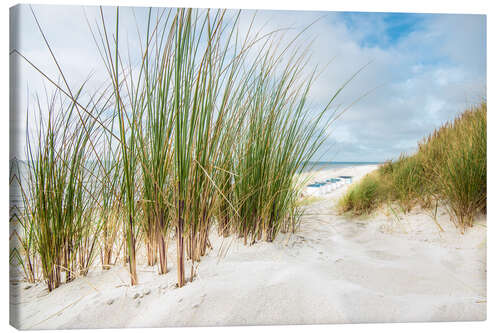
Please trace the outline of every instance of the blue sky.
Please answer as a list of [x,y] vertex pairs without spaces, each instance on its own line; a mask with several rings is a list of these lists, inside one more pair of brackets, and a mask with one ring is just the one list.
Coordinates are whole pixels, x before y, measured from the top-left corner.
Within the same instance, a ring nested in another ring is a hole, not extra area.
[[340,12],[339,19],[343,20],[347,28],[354,30],[358,28],[360,21],[365,20],[365,21],[380,20],[385,24],[382,33],[383,34],[371,33],[368,29],[363,37],[359,42],[361,47],[373,47],[388,48],[397,43],[400,39],[404,39],[406,37],[412,32],[421,29],[421,25],[425,24],[425,18],[428,16],[424,14],[402,13],[381,13],[359,12]]
[[[256,26],[267,29],[288,28],[299,31],[312,22],[321,17],[303,36],[304,44],[314,40],[311,46],[311,66],[324,65],[334,59],[311,89],[311,105],[323,106],[331,95],[356,71],[364,65],[369,64],[346,88],[333,105],[341,109],[355,102],[329,130],[326,142],[315,159],[331,161],[382,161],[396,157],[401,153],[414,151],[419,140],[446,121],[451,120],[468,106],[486,98],[486,17],[482,15],[338,12],[289,11],[258,11]],[[83,80],[92,71],[97,82],[103,70],[84,17],[84,10],[91,19],[97,17],[96,7],[60,6],[35,6],[35,11],[66,73],[77,82]],[[45,70],[56,75],[56,71],[50,59],[50,55],[42,42],[28,7],[21,6],[11,12],[20,23],[19,38],[13,45]],[[19,117],[11,121],[11,130],[25,133],[23,111],[36,91],[43,91],[43,81],[35,71],[25,64],[19,62]],[[135,25],[130,8],[123,8],[122,28],[131,46],[137,44]],[[243,11],[242,23],[253,15],[253,11]],[[137,10],[136,16],[140,17],[145,10]]]

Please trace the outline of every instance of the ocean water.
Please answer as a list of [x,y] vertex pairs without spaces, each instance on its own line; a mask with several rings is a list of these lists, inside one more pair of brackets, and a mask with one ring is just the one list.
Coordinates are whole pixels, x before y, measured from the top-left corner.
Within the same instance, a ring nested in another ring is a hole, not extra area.
[[369,161],[365,162],[333,162],[321,161],[318,161],[314,162],[308,162],[304,168],[303,172],[318,171],[337,169],[338,169],[355,166],[368,165],[376,165],[382,163],[380,162],[373,162]]

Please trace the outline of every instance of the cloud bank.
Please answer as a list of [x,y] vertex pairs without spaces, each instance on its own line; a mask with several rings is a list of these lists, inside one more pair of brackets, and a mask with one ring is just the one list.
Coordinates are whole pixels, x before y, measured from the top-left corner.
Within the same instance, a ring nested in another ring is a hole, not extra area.
[[[403,152],[409,153],[415,150],[420,139],[445,122],[451,120],[468,106],[486,97],[486,17],[482,15],[361,13],[338,12],[259,11],[255,26],[261,29],[291,28],[297,32],[316,21],[301,37],[304,43],[310,43],[311,65],[317,64],[321,67],[329,64],[311,90],[311,105],[324,106],[335,91],[340,87],[360,68],[367,65],[343,91],[334,103],[334,108],[342,109],[351,106],[328,131],[328,138],[315,159],[326,161],[382,161],[396,157]],[[91,73],[94,81],[103,80],[106,76],[86,21],[85,14],[91,23],[100,18],[96,7],[56,6],[35,6],[34,10],[67,76],[75,80],[69,85],[77,85]],[[29,7],[17,6],[10,12],[17,21],[18,39],[11,42],[11,48],[16,48],[44,70],[57,78],[57,71],[43,42]],[[35,92],[43,92],[43,81],[37,72],[21,61],[10,63],[18,66],[18,96],[17,115],[11,122],[11,131],[22,135],[25,130],[25,112],[28,102]],[[138,46],[137,32],[143,25],[144,9],[124,9],[121,24],[125,37],[122,42],[133,48]],[[243,20],[252,17],[254,11],[243,11]],[[112,8],[107,8],[105,12],[112,25]],[[10,153],[22,156],[23,144],[18,151]]]

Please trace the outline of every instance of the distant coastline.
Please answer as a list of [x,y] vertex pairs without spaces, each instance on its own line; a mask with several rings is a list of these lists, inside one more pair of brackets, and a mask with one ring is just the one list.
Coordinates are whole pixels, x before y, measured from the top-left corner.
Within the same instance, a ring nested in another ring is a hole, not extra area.
[[353,166],[372,165],[378,165],[384,162],[366,161],[362,162],[344,161],[339,162],[329,161],[313,161],[307,163],[303,171],[304,172],[316,171],[325,170],[329,170],[349,167]]

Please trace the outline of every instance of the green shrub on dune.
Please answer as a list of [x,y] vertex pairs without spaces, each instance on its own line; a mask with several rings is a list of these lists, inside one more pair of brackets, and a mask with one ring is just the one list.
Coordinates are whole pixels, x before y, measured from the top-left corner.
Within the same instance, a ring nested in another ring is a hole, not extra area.
[[472,226],[474,217],[479,213],[486,213],[486,102],[477,106],[465,111],[452,122],[446,123],[432,134],[419,143],[418,151],[410,156],[401,155],[396,161],[389,161],[354,185],[349,190],[339,202],[339,210],[344,213],[349,212],[357,215],[370,213],[384,203],[396,202],[404,212],[409,212],[416,204],[425,208],[434,207],[439,204],[443,205],[448,211],[453,221],[462,229]]
[[439,195],[447,206],[454,221],[464,228],[471,226],[475,215],[479,212],[486,212],[487,187],[486,182],[487,177],[486,170],[486,104],[483,103],[478,109],[465,111],[446,132],[447,138],[439,143],[442,153],[442,162],[432,166],[436,176],[435,180]]
[[364,177],[361,182],[350,188],[345,196],[340,199],[339,207],[342,212],[351,212],[356,215],[361,215],[369,213],[378,207],[382,198],[384,197],[384,190],[380,175],[375,172]]

